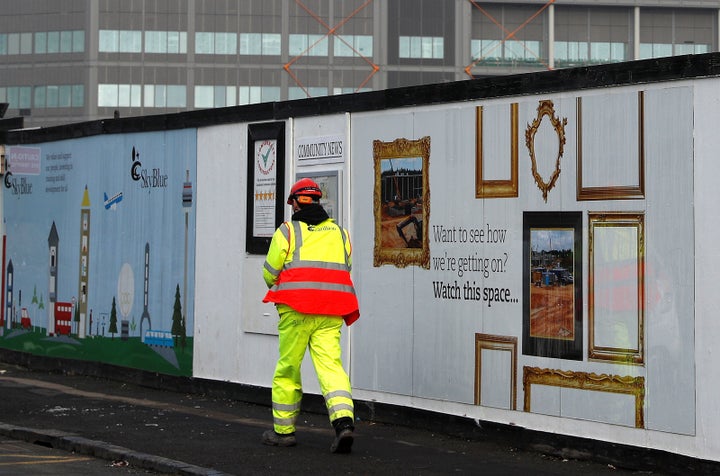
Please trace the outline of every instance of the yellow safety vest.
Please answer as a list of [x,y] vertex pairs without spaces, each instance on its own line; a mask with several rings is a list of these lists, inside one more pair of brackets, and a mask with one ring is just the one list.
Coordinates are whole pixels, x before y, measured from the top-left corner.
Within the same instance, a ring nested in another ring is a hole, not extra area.
[[348,326],[359,318],[359,306],[350,274],[351,266],[351,244],[346,231],[339,226],[330,218],[317,225],[310,225],[300,221],[284,222],[274,234],[264,266],[264,276],[267,283],[272,285],[262,302],[273,302],[277,304],[285,304],[299,312],[307,314],[335,315],[343,318]]

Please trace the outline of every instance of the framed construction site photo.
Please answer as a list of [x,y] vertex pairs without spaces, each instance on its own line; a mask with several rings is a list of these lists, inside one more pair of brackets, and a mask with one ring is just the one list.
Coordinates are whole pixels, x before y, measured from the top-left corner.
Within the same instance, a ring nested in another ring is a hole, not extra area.
[[574,360],[581,360],[583,331],[582,312],[582,212],[524,212],[523,220],[523,354]]
[[375,221],[374,266],[378,267],[385,264],[392,264],[400,268],[413,265],[429,269],[429,244],[428,233],[430,193],[429,188],[429,171],[430,137],[427,136],[417,140],[411,140],[400,138],[391,142],[373,141],[373,150],[375,181],[374,186],[374,217]]

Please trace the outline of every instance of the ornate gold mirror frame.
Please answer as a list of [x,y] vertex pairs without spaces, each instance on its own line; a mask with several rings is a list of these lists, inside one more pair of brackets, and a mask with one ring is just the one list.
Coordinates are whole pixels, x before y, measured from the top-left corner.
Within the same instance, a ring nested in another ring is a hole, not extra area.
[[[537,116],[525,131],[526,143],[530,155],[532,166],[532,174],[538,187],[541,191],[545,202],[547,202],[547,197],[548,193],[555,185],[561,171],[560,166],[560,161],[564,153],[564,146],[566,142],[565,133],[565,125],[567,125],[567,118],[559,119],[555,114],[553,102],[550,100],[541,100],[537,109]],[[535,136],[540,126],[544,116],[548,116],[552,126],[558,137],[559,146],[554,169],[547,183],[538,171],[535,150]]]

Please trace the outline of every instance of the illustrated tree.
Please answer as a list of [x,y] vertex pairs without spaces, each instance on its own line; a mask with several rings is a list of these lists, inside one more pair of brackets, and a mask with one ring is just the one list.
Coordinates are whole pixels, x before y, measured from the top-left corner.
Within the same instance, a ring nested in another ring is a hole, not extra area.
[[172,323],[172,327],[171,332],[175,339],[175,345],[177,346],[178,341],[178,337],[182,336],[184,333],[182,318],[182,313],[180,300],[179,283],[176,287],[175,297],[173,309]]
[[111,309],[109,325],[108,332],[112,334],[112,339],[114,339],[114,334],[118,332],[117,329],[117,317],[116,304],[115,297],[113,297]]
[[184,354],[184,352],[187,344],[186,321],[184,317],[183,316],[182,323],[182,332],[180,341],[182,350]]

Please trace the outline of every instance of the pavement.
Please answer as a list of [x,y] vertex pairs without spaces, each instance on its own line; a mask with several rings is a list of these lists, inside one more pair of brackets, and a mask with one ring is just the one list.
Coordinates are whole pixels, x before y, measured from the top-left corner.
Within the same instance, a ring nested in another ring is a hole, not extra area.
[[[261,433],[271,426],[269,392],[261,389],[258,394],[269,401],[265,404],[207,387],[202,391],[162,382],[162,376],[144,375],[141,379],[118,375],[113,378],[86,375],[72,371],[40,370],[0,361],[0,440],[23,441],[111,462],[121,462],[132,468],[158,474],[207,475],[313,474],[320,475],[356,474],[435,475],[454,473],[494,475],[520,474],[535,475],[647,475],[684,474],[698,470],[706,474],[718,468],[692,460],[665,469],[662,455],[627,456],[623,463],[621,450],[610,463],[607,448],[600,446],[597,452],[589,452],[585,441],[572,446],[566,441],[558,445],[537,443],[529,450],[527,435],[486,431],[484,435],[465,437],[446,433],[442,424],[435,431],[425,428],[432,419],[424,418],[408,419],[405,424],[388,424],[357,417],[353,453],[346,455],[330,454],[333,433],[326,416],[310,397],[307,409],[304,400],[297,430],[298,446],[289,448],[264,446],[261,442]],[[363,404],[356,402],[356,413],[364,416]]]

